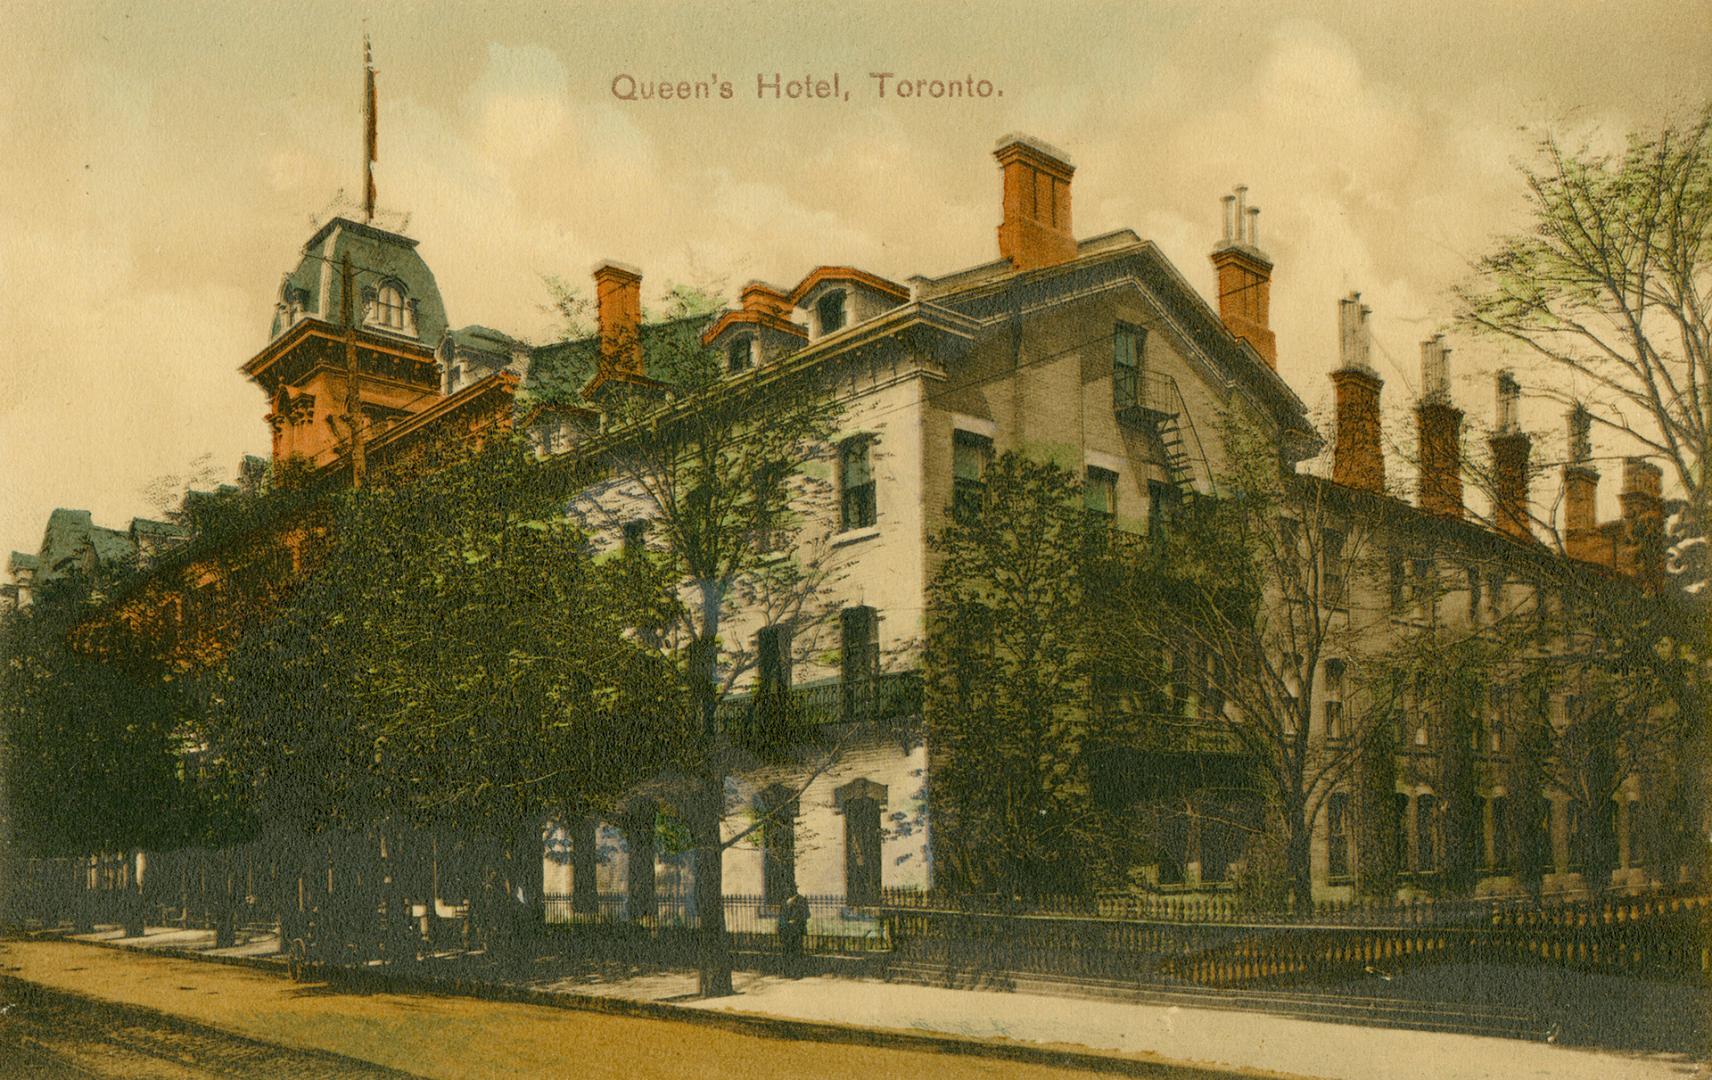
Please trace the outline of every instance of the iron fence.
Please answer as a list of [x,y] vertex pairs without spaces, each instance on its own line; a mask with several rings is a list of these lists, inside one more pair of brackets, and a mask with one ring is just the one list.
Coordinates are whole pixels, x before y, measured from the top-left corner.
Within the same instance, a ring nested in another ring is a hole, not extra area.
[[[548,925],[562,925],[585,935],[608,933],[626,939],[689,939],[698,926],[693,894],[657,894],[647,912],[637,911],[628,895],[601,893],[595,899],[595,911],[577,913],[572,895],[547,894],[543,912]],[[804,944],[805,951],[828,954],[879,953],[890,951],[887,923],[875,910],[849,907],[842,896],[834,895],[807,895],[809,915]],[[778,933],[778,906],[759,895],[729,894],[723,899],[724,921],[734,950],[772,953],[780,948]]]

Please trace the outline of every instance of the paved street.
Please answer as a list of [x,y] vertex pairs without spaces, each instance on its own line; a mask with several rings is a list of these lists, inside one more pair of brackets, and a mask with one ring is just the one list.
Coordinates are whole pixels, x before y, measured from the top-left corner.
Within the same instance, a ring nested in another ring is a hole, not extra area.
[[[620,1080],[654,1077],[831,1078],[866,1080],[895,1076],[1041,1079],[1101,1075],[1090,1071],[919,1049],[773,1038],[700,1023],[650,1019],[424,994],[334,992],[323,986],[291,984],[283,975],[214,963],[137,955],[72,942],[0,942],[0,970],[12,1009],[0,1030],[0,1076],[255,1077],[415,1075],[446,1078],[558,1076]],[[20,982],[95,999],[99,1004],[34,997]],[[1171,1077],[1246,1075],[1193,1069],[1158,1069],[1152,1075]],[[190,1027],[137,1013],[140,1007],[189,1021]]]

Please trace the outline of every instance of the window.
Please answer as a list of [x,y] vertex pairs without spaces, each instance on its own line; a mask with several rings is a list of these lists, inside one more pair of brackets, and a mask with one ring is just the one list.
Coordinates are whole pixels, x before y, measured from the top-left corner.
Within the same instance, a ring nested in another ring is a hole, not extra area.
[[874,526],[877,520],[874,482],[871,461],[872,438],[866,435],[857,435],[841,442],[839,458],[840,516],[841,528],[846,531]]
[[1150,535],[1157,537],[1168,524],[1176,508],[1180,504],[1181,494],[1174,485],[1151,479],[1148,483],[1148,528]]
[[842,290],[834,290],[823,295],[816,305],[816,311],[819,324],[819,333],[823,336],[833,333],[843,328],[846,322],[846,293]]
[[1628,867],[1641,867],[1650,865],[1651,833],[1650,822],[1641,802],[1632,798],[1627,804],[1627,813]]
[[952,508],[954,520],[967,525],[977,519],[984,508],[986,487],[985,475],[992,459],[992,439],[973,433],[959,430],[954,433],[953,448],[953,493]]
[[1482,581],[1479,571],[1475,567],[1469,566],[1466,571],[1468,598],[1468,619],[1471,624],[1477,624],[1480,617],[1480,612]]
[[[1285,715],[1283,719],[1284,733],[1293,735],[1297,729],[1300,715],[1304,660],[1303,656],[1297,652],[1286,655],[1279,673],[1284,686],[1284,703]],[[1310,679],[1313,673],[1309,671],[1307,675]]]
[[1114,334],[1113,377],[1114,407],[1123,408],[1142,404],[1141,374],[1145,360],[1146,329],[1131,324],[1118,322]]
[[1393,849],[1394,866],[1401,872],[1407,872],[1409,865],[1408,819],[1409,797],[1402,792],[1394,792],[1390,804],[1390,820]]
[[1410,596],[1414,603],[1422,606],[1423,610],[1431,611],[1436,587],[1436,577],[1432,560],[1425,557],[1418,557],[1411,560],[1409,587]]
[[756,550],[764,555],[778,551],[785,541],[788,531],[784,526],[788,507],[788,495],[784,478],[788,471],[765,466],[754,472],[754,522],[756,529]]
[[1297,558],[1300,551],[1300,525],[1294,518],[1283,517],[1278,520],[1278,550],[1280,560],[1287,564],[1293,564]]
[[1586,815],[1583,803],[1578,800],[1571,800],[1565,805],[1567,819],[1566,823],[1567,871],[1579,871],[1583,865],[1583,833]]
[[1388,556],[1388,596],[1391,609],[1396,612],[1402,609],[1406,600],[1404,561],[1399,553],[1391,552]]
[[872,905],[879,902],[881,894],[881,806],[878,800],[866,794],[847,797],[842,804],[845,821],[845,880],[846,904],[850,906]]
[[1334,606],[1342,606],[1345,601],[1345,573],[1344,558],[1346,538],[1342,531],[1334,529],[1324,529],[1321,534],[1322,546],[1322,590],[1327,601]]
[[1328,876],[1335,879],[1349,876],[1350,871],[1350,840],[1348,828],[1349,808],[1349,795],[1339,792],[1330,796],[1327,806],[1328,838]]
[[750,335],[739,335],[729,343],[727,357],[727,372],[734,374],[747,370],[752,366],[754,338]]
[[1491,845],[1488,861],[1489,866],[1496,871],[1508,870],[1511,864],[1511,851],[1512,847],[1508,800],[1505,796],[1500,795],[1490,798],[1491,830]]
[[1202,702],[1202,714],[1205,719],[1216,721],[1222,719],[1225,713],[1224,674],[1225,670],[1222,658],[1212,653],[1208,658],[1206,687]]
[[796,821],[800,811],[798,801],[787,788],[774,784],[756,800],[755,811],[760,820],[759,829],[763,861],[763,904],[775,907],[796,892],[795,865],[796,843]]
[[841,668],[844,708],[847,719],[859,719],[867,713],[877,687],[879,672],[879,654],[876,610],[864,606],[844,609],[840,614],[841,646]]
[[645,519],[634,519],[624,523],[622,530],[622,551],[628,553],[645,549],[649,522]]
[[1495,619],[1500,615],[1503,603],[1504,583],[1504,578],[1501,572],[1494,572],[1488,575],[1485,598],[1489,618]]
[[1485,712],[1483,718],[1485,725],[1485,735],[1483,749],[1488,753],[1499,754],[1505,752],[1505,742],[1504,733],[1508,696],[1503,688],[1498,686],[1490,686],[1487,691]]
[[1171,716],[1193,718],[1199,714],[1205,677],[1205,660],[1188,646],[1171,650],[1170,663],[1170,675],[1166,689],[1167,698],[1166,711]]
[[1433,795],[1423,794],[1416,799],[1416,827],[1418,870],[1423,873],[1430,873],[1436,870],[1438,865],[1438,802]]
[[762,628],[757,635],[757,678],[761,692],[790,690],[792,677],[791,636],[790,627],[783,625],[772,625]]
[[1117,475],[1112,471],[1090,465],[1086,470],[1085,491],[1085,506],[1090,516],[1100,524],[1108,525],[1115,519],[1117,491]]
[[396,283],[388,282],[380,286],[376,295],[375,308],[375,321],[378,325],[394,329],[403,329],[405,325],[405,301],[403,292]]
[[1330,740],[1347,739],[1349,734],[1344,709],[1345,661],[1333,659],[1325,662],[1324,669],[1325,700],[1323,704],[1326,738]]

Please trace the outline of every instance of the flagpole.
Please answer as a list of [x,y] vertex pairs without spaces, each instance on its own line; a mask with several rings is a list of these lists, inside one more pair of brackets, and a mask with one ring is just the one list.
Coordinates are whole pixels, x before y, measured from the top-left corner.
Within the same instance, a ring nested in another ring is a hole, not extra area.
[[365,193],[364,205],[365,223],[372,223],[376,204],[376,191],[373,168],[378,156],[378,131],[375,75],[369,38],[365,32],[364,39],[364,56],[365,78],[364,103],[365,127],[365,153],[364,157]]

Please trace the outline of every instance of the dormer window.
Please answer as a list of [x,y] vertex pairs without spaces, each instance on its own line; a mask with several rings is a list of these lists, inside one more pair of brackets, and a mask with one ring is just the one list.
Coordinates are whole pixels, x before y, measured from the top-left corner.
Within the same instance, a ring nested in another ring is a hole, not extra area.
[[748,370],[753,364],[753,349],[755,338],[747,333],[733,338],[728,347],[727,362],[727,370],[730,375]]
[[406,307],[404,294],[401,288],[393,281],[382,284],[377,293],[374,312],[375,324],[389,329],[404,330],[406,325],[405,318]]
[[833,333],[843,328],[846,322],[846,292],[840,289],[827,292],[816,304],[816,312],[819,325],[819,334],[823,336]]

